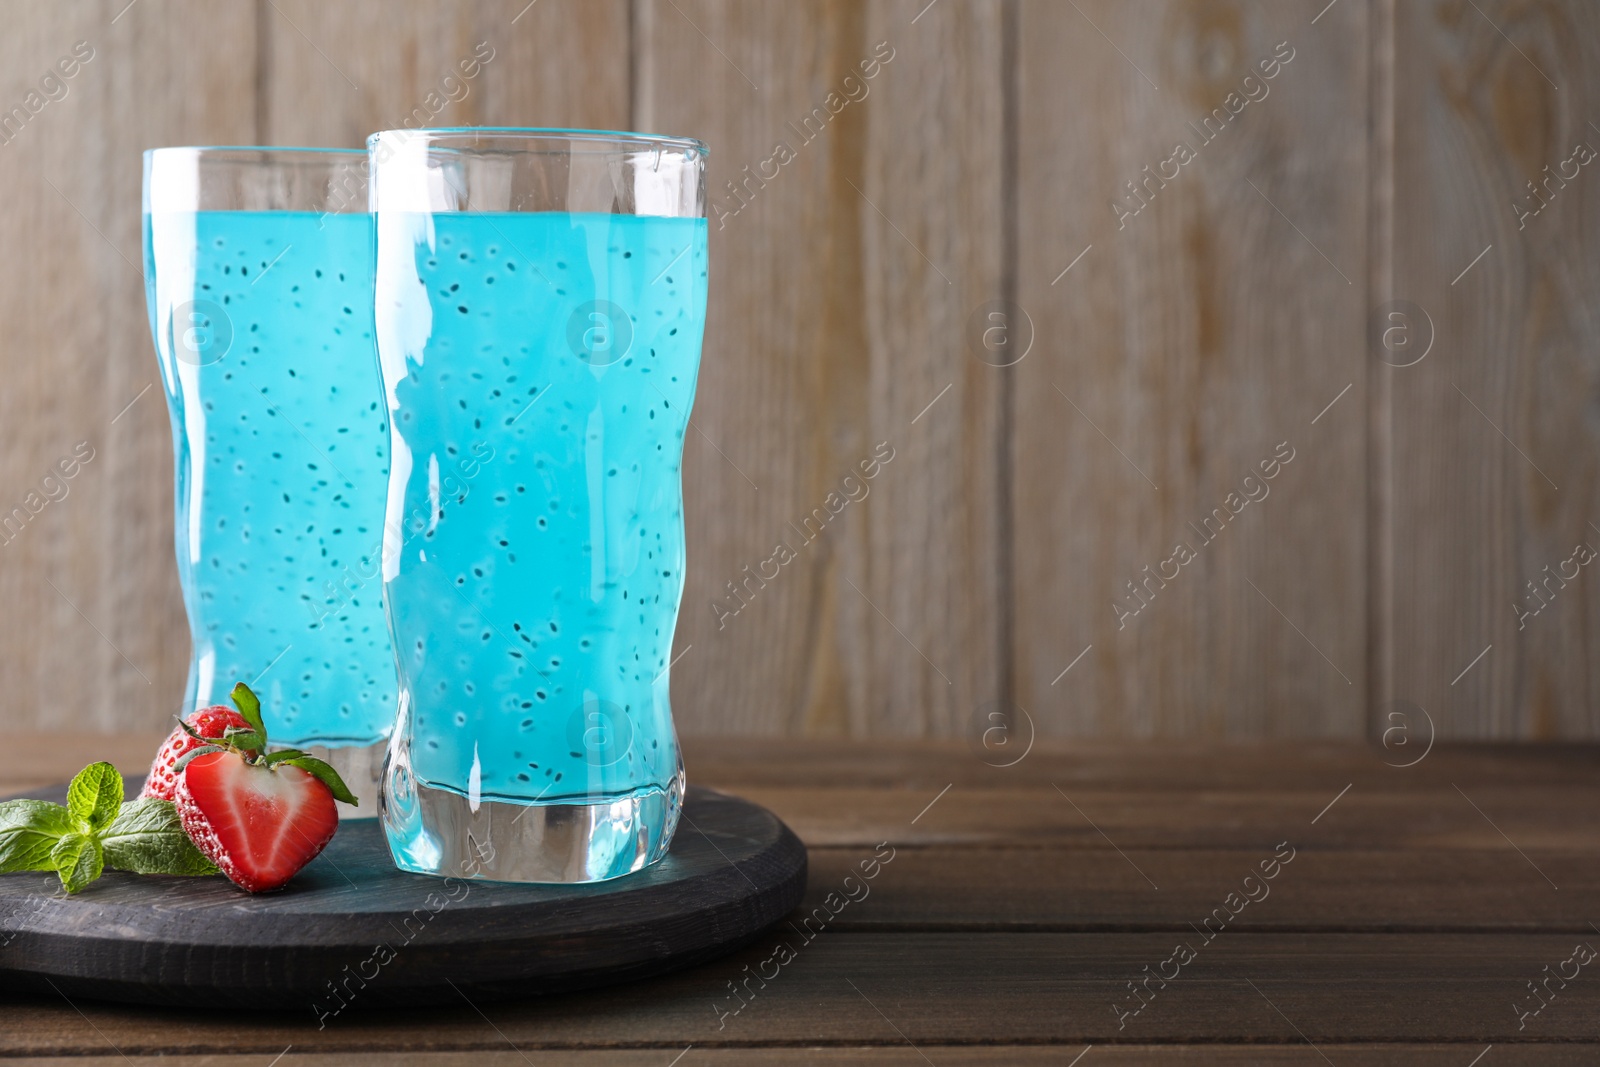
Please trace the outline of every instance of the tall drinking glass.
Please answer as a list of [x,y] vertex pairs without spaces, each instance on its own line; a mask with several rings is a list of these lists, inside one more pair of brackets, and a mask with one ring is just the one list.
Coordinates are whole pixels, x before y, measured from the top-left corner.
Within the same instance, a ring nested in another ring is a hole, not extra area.
[[389,430],[372,340],[372,263],[365,152],[329,150],[244,148],[164,148],[145,152],[143,204],[148,309],[173,429],[176,490],[175,552],[194,646],[184,707],[224,702],[237,681],[257,689],[273,743],[309,749],[330,760],[363,802],[350,817],[377,815],[377,778],[395,710],[395,664],[381,607],[380,565]]
[[377,231],[376,327],[390,417],[392,454],[384,560],[385,601],[400,674],[399,709],[383,787],[383,818],[394,859],[405,870],[443,875],[470,867],[485,879],[529,882],[594,882],[633,872],[665,855],[678,819],[685,782],[669,704],[670,655],[685,573],[680,458],[697,376],[706,300],[705,147],[697,141],[628,134],[552,130],[446,129],[380,132],[369,139]]

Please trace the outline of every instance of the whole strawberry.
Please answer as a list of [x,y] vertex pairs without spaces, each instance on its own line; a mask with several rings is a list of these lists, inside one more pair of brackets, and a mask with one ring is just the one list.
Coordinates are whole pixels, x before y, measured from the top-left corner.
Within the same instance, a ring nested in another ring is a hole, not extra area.
[[268,741],[257,696],[241,682],[231,694],[245,725],[226,727],[218,736],[198,736],[201,744],[183,755],[176,764],[177,780],[174,802],[183,827],[197,848],[237,885],[254,893],[279,889],[323,850],[338,828],[335,800],[355,805],[357,801],[332,766],[294,749],[267,752]]
[[178,776],[176,765],[184,756],[206,743],[204,737],[222,737],[228,728],[249,729],[248,723],[235,709],[222,705],[211,705],[195,712],[186,719],[187,729],[182,725],[174,729],[158,751],[146,779],[139,798],[171,800],[175,798]]

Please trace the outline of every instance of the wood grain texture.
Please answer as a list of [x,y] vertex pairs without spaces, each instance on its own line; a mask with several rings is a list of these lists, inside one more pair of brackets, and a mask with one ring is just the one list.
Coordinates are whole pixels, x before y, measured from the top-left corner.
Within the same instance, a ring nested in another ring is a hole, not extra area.
[[[1418,788],[1448,789],[1457,782],[1468,791],[1485,782],[1501,787],[1585,787],[1600,782],[1600,748],[1590,744],[1439,743],[1418,764],[1401,768],[1417,755],[1366,743],[1281,741],[1244,744],[1196,741],[1177,746],[1157,742],[1037,741],[1027,759],[1009,768],[988,767],[965,742],[896,740],[891,745],[871,746],[844,739],[787,739],[685,735],[681,743],[690,781],[726,789],[873,789],[932,798],[943,789],[1051,789],[1167,795],[1223,790],[1303,790],[1311,794],[1350,785],[1353,792],[1392,795]],[[70,778],[90,758],[108,760],[131,774],[145,768],[165,734],[101,734],[77,743],[63,733],[0,731],[0,791],[13,792]]]
[[[1452,1041],[1486,1043],[1518,1040],[1518,1017],[1510,1005],[1544,966],[1568,959],[1580,934],[1220,934],[1207,946],[1192,932],[1186,935],[1197,957],[1143,1012],[1120,1028],[1112,1004],[1134,999],[1126,984],[1171,956],[1184,935],[1170,932],[1101,934],[928,932],[819,935],[762,990],[753,979],[742,1012],[723,1019],[718,1009],[739,1005],[729,987],[774,954],[778,937],[708,966],[619,988],[484,1007],[484,1016],[463,1005],[344,1015],[320,1031],[311,1012],[254,1018],[237,1014],[202,1024],[174,1010],[94,1006],[97,1033],[59,999],[20,1000],[6,1009],[16,1023],[0,1035],[0,1053],[100,1052],[108,1041],[129,1054],[160,1051],[276,1054],[292,1042],[298,1054],[387,1047],[448,1050],[561,1047],[778,1045],[969,1044],[1000,1038],[1018,1044],[1067,1044],[1104,1041],[1219,1042]],[[1600,1020],[1600,983],[1572,982],[1519,1036],[1550,1041],[1592,1041]]]
[[[1570,562],[1579,544],[1600,551],[1600,417],[1600,321],[1591,295],[1600,283],[1600,168],[1568,162],[1579,144],[1600,152],[1600,10],[1582,2],[1480,2],[1399,4],[1395,24],[1394,293],[1420,306],[1432,323],[1434,348],[1424,361],[1404,368],[1375,367],[1392,378],[1395,697],[1435,709],[1445,732],[1459,736],[1526,737],[1592,736],[1600,726],[1600,604],[1593,567]],[[1550,181],[1535,198],[1527,183]]]
[[[1427,751],[1425,737],[1412,736],[1408,746],[1326,741],[1227,743],[1188,740],[1184,743],[1040,740],[1024,760],[1004,768],[983,763],[984,753],[967,742],[898,740],[891,745],[871,746],[843,740],[687,737],[683,746],[691,777],[727,788],[836,788],[923,791],[930,797],[947,785],[980,790],[1060,787],[1070,792],[1081,787],[1132,794],[1191,794],[1215,790],[1352,788],[1361,792],[1387,793],[1490,782],[1500,786],[1591,786],[1600,780],[1600,750],[1591,744],[1439,743]],[[43,749],[46,734],[25,742]]]
[[[1049,734],[1089,736],[1351,736],[1365,732],[1365,470],[1361,309],[1366,261],[1366,5],[1340,3],[1313,25],[1302,5],[1041,3],[1020,8],[1017,300],[1034,322],[1035,347],[1015,373],[1015,663],[1017,699]],[[1294,454],[1270,482],[1256,468],[1282,444]],[[1261,81],[1258,63],[1291,50],[1274,79]],[[1160,169],[1181,141],[1196,157]],[[1232,118],[1200,131],[1213,108]],[[1181,543],[1196,557],[1166,564]]]
[[[5,666],[4,722],[11,725],[60,725],[65,715],[101,730],[163,721],[176,709],[187,664],[187,640],[172,554],[170,433],[144,308],[140,219],[141,149],[159,144],[222,143],[251,138],[254,17],[247,6],[149,0],[118,16],[122,3],[16,8],[0,38],[0,100],[6,110],[44,99],[40,84],[80,41],[93,51],[72,77],[55,81],[55,95],[0,147],[0,180],[16,199],[0,217],[0,239],[14,254],[0,298],[8,342],[0,348],[0,419],[7,441],[0,453],[0,514],[11,520],[0,543],[0,654]],[[82,443],[88,462],[64,480],[57,467]]]
[[[200,1025],[185,1015],[45,997],[14,999],[0,1007],[0,1056],[204,1054],[274,1057],[292,1043],[295,1056],[512,1055],[540,1062],[656,1051],[655,1062],[894,1062],[904,1052],[940,1063],[1068,1063],[1090,1042],[1107,1062],[1323,1063],[1470,1063],[1491,1041],[1503,1062],[1581,1063],[1592,1057],[1600,989],[1575,980],[1523,1028],[1511,1005],[1528,997],[1526,985],[1595,937],[1587,913],[1596,883],[1595,747],[1441,747],[1409,770],[1382,766],[1382,750],[1354,744],[1041,746],[1007,773],[985,767],[959,744],[883,742],[871,767],[848,742],[687,740],[686,757],[699,778],[768,801],[807,838],[812,854],[808,895],[790,921],[798,923],[834,890],[856,897],[770,978],[777,931],[742,954],[637,985],[518,1003],[438,1005],[399,1013],[344,1012],[319,1031],[314,1014],[238,1015]],[[1210,916],[1285,838],[1297,849],[1263,898],[1243,908],[1141,1015],[1120,1028],[1110,1004]],[[36,738],[0,737],[0,779],[9,780],[68,756]],[[766,965],[768,981],[736,1016],[730,988]],[[887,838],[895,852],[860,893],[861,864]],[[1518,1042],[1534,1042],[1547,1059],[1526,1057]],[[1454,780],[1472,795],[1482,815],[1450,785]]]
[[[1273,850],[1140,848],[1113,834],[1123,852],[1085,842],[1047,847],[969,845],[957,842],[899,849],[891,870],[869,887],[871,904],[839,916],[839,931],[1115,931],[1161,929],[1182,932],[1211,913]],[[1261,900],[1246,907],[1229,926],[1242,931],[1393,932],[1502,932],[1563,931],[1576,936],[1590,935],[1591,902],[1600,886],[1600,864],[1589,850],[1526,849],[1535,869],[1500,842],[1423,850],[1373,843],[1361,851],[1307,846],[1303,847]],[[872,847],[811,847],[810,887],[798,910],[808,913],[849,877]],[[1539,879],[1541,870],[1562,888],[1556,892]],[[1153,891],[1141,871],[1162,888]]]
[[[539,1067],[594,1067],[602,1064],[620,1067],[739,1067],[743,1065],[823,1065],[827,1067],[925,1067],[929,1061],[941,1067],[1071,1066],[1072,1057],[1084,1051],[1084,1044],[970,1046],[918,1044],[914,1046],[865,1045],[856,1047],[799,1046],[791,1048],[674,1048],[665,1044],[649,1048],[590,1050],[539,1050]],[[1395,1062],[1427,1067],[1463,1067],[1483,1045],[1423,1043],[1320,1044],[1315,1049],[1302,1042],[1294,1045],[1261,1044],[1178,1047],[1171,1045],[1093,1045],[1095,1062],[1120,1067],[1166,1067],[1171,1064],[1205,1064],[1214,1067],[1325,1067],[1329,1061],[1344,1067],[1387,1067]],[[299,1062],[314,1067],[414,1067],[526,1067],[528,1060],[522,1052],[505,1047],[464,1052],[411,1052],[295,1054]],[[260,1067],[260,1055],[221,1055],[191,1056],[89,1056],[66,1059],[27,1057],[10,1061],[16,1067],[72,1064],[78,1067]],[[1517,1067],[1588,1067],[1596,1053],[1593,1045],[1548,1043],[1535,1046],[1497,1046],[1494,1063]]]
[[[1124,849],[1267,849],[1284,840],[1310,847],[1358,851],[1370,847],[1376,834],[1400,849],[1497,849],[1508,862],[1522,863],[1501,832],[1523,849],[1584,850],[1600,847],[1600,819],[1590,814],[1600,802],[1600,790],[1592,786],[1535,791],[1514,787],[1418,788],[1401,795],[1350,791],[1314,827],[1312,821],[1348,784],[1338,781],[1321,788],[1153,793],[1115,791],[1034,789],[950,790],[927,815],[917,818],[938,792],[744,787],[741,794],[781,814],[809,845],[867,847],[884,839],[911,846],[1026,844],[1034,848],[1100,849],[1115,846]],[[1522,866],[1528,888],[1550,891],[1536,870]]]
[[[664,1045],[651,1048],[590,1050],[539,1050],[539,1067],[593,1067],[601,1064],[625,1067],[711,1067],[753,1065],[823,1065],[827,1067],[925,1067],[929,1061],[943,1067],[997,1067],[1001,1065],[1066,1065],[1087,1046],[1064,1043],[1040,1046],[869,1045],[850,1048],[807,1046],[788,1048],[674,1048]],[[1319,1044],[1315,1049],[1303,1043],[1293,1045],[1261,1044],[1178,1047],[1170,1045],[1094,1045],[1095,1062],[1120,1067],[1166,1067],[1171,1064],[1206,1064],[1212,1067],[1325,1067],[1329,1061],[1345,1067],[1387,1067],[1398,1062],[1425,1067],[1460,1067],[1484,1047],[1471,1044]],[[300,1062],[315,1067],[414,1067],[527,1067],[524,1053],[507,1048],[460,1052],[295,1054]],[[260,1055],[144,1056],[123,1057],[108,1055],[53,1059],[29,1057],[10,1061],[17,1067],[72,1064],[76,1067],[259,1067]],[[1588,1067],[1596,1053],[1593,1045],[1548,1043],[1535,1046],[1497,1046],[1495,1063],[1516,1067]]]
[[[526,0],[457,4],[436,0],[397,6],[374,0],[332,5],[308,0],[272,0],[261,8],[266,60],[261,88],[264,134],[271,143],[361,148],[370,133],[385,128],[470,125],[556,126],[605,129],[629,128],[629,14],[626,0],[526,5]],[[476,75],[465,77],[462,62],[481,59]]]
[[[1001,247],[1001,114],[999,4],[983,2],[926,6],[912,1],[791,5],[647,0],[638,6],[639,126],[700,137],[711,145],[711,292],[702,376],[684,467],[690,567],[678,643],[674,709],[685,730],[830,735],[961,733],[975,707],[1001,696],[998,490],[999,382],[965,350],[962,327],[972,307],[998,294]],[[781,542],[798,558],[768,565]],[[893,455],[867,480],[859,465]]]

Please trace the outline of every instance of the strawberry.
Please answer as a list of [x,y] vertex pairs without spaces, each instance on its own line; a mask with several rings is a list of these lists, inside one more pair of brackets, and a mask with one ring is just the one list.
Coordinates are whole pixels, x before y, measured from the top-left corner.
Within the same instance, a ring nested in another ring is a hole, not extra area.
[[202,744],[179,757],[174,803],[184,829],[197,848],[237,885],[253,893],[278,889],[322,851],[337,830],[336,800],[354,805],[357,801],[332,767],[295,749],[267,753],[267,737],[256,695],[242,682],[231,693],[245,726],[226,728],[219,737],[200,737]]
[[280,888],[325,847],[335,833],[339,822],[331,790],[308,771],[285,764],[270,766],[252,765],[237,751],[218,751],[200,755],[188,763],[179,782],[175,803],[184,828],[198,849],[238,886],[255,893]]
[[174,800],[178,778],[175,766],[183,756],[206,743],[202,738],[221,737],[229,727],[248,729],[246,720],[234,709],[223,705],[213,705],[194,712],[186,721],[188,730],[182,726],[175,728],[160,748],[153,762],[140,795],[141,799],[153,799]]

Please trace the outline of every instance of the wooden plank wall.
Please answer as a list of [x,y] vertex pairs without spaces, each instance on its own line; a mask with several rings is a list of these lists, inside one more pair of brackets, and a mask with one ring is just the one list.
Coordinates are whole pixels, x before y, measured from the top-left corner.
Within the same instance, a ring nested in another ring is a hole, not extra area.
[[1021,42],[1018,301],[1035,321],[1036,351],[1016,367],[1017,403],[1010,433],[1016,483],[1016,688],[1019,702],[1060,732],[1083,735],[1361,735],[1366,705],[1364,332],[1368,86],[1366,5],[1339,3],[1313,25],[1300,5],[1251,3],[1057,4],[1024,4]]
[[[1399,5],[1395,29],[1393,292],[1423,308],[1434,322],[1434,348],[1423,361],[1407,368],[1377,367],[1392,378],[1393,602],[1396,696],[1440,711],[1441,726],[1466,736],[1594,737],[1600,730],[1600,605],[1593,568],[1574,559],[1580,543],[1600,550],[1600,305],[1600,166],[1575,162],[1579,143],[1600,164],[1600,11],[1594,4],[1479,3]],[[1540,183],[1537,200],[1526,183]]]
[[[141,150],[159,144],[226,143],[254,137],[257,19],[253,6],[190,0],[143,0],[129,11],[112,2],[11,6],[0,42],[0,98],[8,112],[35,92],[48,101],[0,149],[0,183],[7,201],[0,213],[0,243],[7,251],[0,315],[6,325],[0,349],[0,513],[45,504],[0,547],[0,637],[4,667],[0,715],[7,726],[159,728],[182,700],[188,640],[172,551],[172,459],[170,433],[145,311],[140,222]],[[79,43],[86,59],[71,77],[44,85]],[[70,480],[53,477],[81,442],[89,459]]]
[[[433,124],[565,125],[691,134],[712,143],[712,298],[701,387],[685,457],[690,565],[674,682],[680,729],[695,733],[972,736],[1002,706],[1022,729],[1053,736],[1384,736],[1397,700],[1423,706],[1442,735],[1498,737],[1595,736],[1600,603],[1586,565],[1520,623],[1513,603],[1600,534],[1594,499],[1600,412],[1594,303],[1596,191],[1588,166],[1543,193],[1549,205],[1520,223],[1512,201],[1585,144],[1600,147],[1595,12],[1581,0],[1140,0],[805,0],[498,0],[464,4],[78,0],[17,10],[0,42],[0,105],[18,103],[82,39],[95,54],[0,152],[0,237],[11,251],[1,292],[0,512],[24,502],[56,462],[87,440],[95,457],[0,553],[0,725],[157,729],[179,699],[188,647],[171,556],[170,443],[143,309],[138,224],[139,149],[178,142],[359,145],[370,130],[403,122],[481,42],[495,55]],[[880,445],[895,458],[796,560],[741,604],[727,592]],[[1421,363],[1380,329],[1396,306],[1434,339]],[[782,143],[793,157],[756,179]]]

